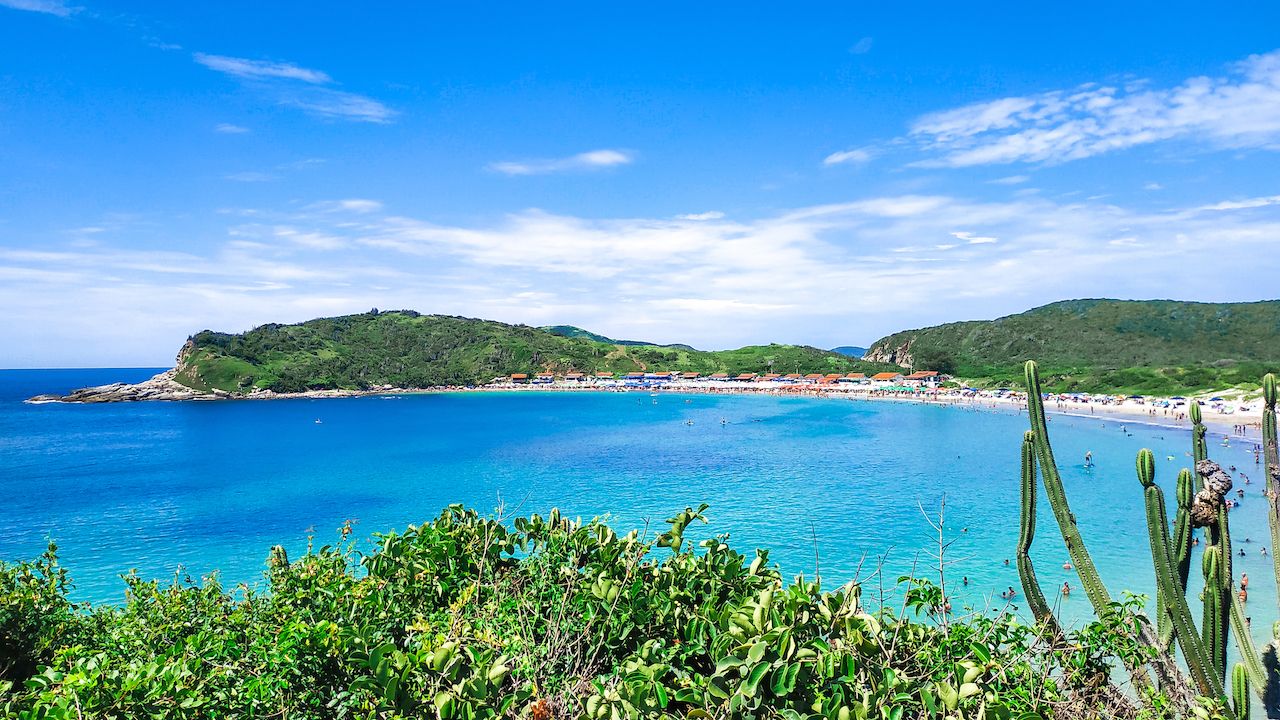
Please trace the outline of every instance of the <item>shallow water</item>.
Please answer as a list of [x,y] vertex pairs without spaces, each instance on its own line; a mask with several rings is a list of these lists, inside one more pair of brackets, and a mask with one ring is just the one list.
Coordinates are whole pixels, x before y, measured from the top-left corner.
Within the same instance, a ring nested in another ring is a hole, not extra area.
[[[923,513],[936,514],[945,496],[949,547],[948,585],[962,605],[1002,605],[998,592],[1019,583],[1012,561],[1018,529],[1019,445],[1027,418],[1013,411],[896,403],[780,397],[595,393],[486,393],[257,402],[153,403],[98,405],[22,404],[33,394],[113,381],[143,380],[156,370],[0,371],[0,467],[4,512],[0,519],[0,559],[32,558],[53,537],[75,581],[77,598],[113,602],[123,598],[119,574],[133,567],[144,577],[171,578],[180,565],[194,577],[219,569],[224,583],[257,582],[270,546],[280,542],[296,554],[312,531],[319,542],[332,542],[343,519],[356,518],[359,537],[428,520],[450,502],[531,514],[557,506],[568,516],[609,515],[616,528],[654,527],[687,505],[710,503],[708,532],[729,533],[736,548],[768,547],[786,576],[814,574],[816,558],[826,585],[872,576],[881,561],[886,585],[905,571],[930,576],[936,538]],[[1073,510],[1107,587],[1151,594],[1154,578],[1133,457],[1141,447],[1152,447],[1159,461],[1157,477],[1170,499],[1178,467],[1189,465],[1190,432],[1104,419],[1056,416],[1049,425]],[[1255,478],[1233,520],[1233,538],[1248,555],[1235,558],[1236,570],[1255,576],[1250,598],[1260,639],[1275,613],[1269,561],[1258,553],[1268,537],[1261,469],[1255,466],[1249,441],[1223,448],[1214,434],[1210,456]],[[1060,567],[1067,557],[1046,501],[1041,501],[1034,558],[1041,582],[1048,591],[1069,581],[1076,592],[1061,605],[1068,619],[1088,616],[1088,604],[1073,572]],[[1098,467],[1086,471],[1080,460],[1091,449]],[[880,582],[873,578],[865,591],[873,596]]]

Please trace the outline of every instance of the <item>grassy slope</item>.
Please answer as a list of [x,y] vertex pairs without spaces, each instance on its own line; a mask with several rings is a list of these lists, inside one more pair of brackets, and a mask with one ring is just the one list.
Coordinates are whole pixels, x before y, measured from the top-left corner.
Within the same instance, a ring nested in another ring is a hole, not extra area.
[[871,348],[898,347],[909,340],[916,365],[953,363],[956,375],[992,384],[1020,384],[1022,361],[1037,359],[1052,388],[1062,390],[1133,392],[1151,394],[1197,391],[1255,384],[1265,372],[1280,370],[1280,301],[1222,304],[1161,301],[1074,300],[1055,303],[997,320],[962,322],[897,333],[877,341]]
[[618,372],[665,370],[712,372],[830,372],[877,371],[882,368],[815,348],[785,345],[754,346],[728,351],[705,352],[676,347],[614,345],[583,338],[567,338],[535,328],[450,316],[419,315],[411,312],[384,312],[318,319],[294,325],[268,325],[237,335],[205,331],[195,335],[178,368],[178,381],[197,389],[246,390],[257,386],[282,391],[329,388],[359,389],[384,384],[411,387],[482,383],[509,373],[548,371]]

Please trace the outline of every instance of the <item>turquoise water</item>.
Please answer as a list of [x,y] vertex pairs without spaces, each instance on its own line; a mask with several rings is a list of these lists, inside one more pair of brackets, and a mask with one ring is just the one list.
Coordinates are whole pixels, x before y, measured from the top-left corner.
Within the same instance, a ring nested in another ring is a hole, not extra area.
[[[270,546],[280,542],[297,553],[312,531],[319,542],[333,542],[344,519],[356,518],[358,536],[429,520],[449,502],[526,513],[557,507],[570,516],[610,515],[616,528],[653,527],[687,505],[710,502],[708,532],[729,533],[738,548],[768,547],[786,575],[814,574],[816,556],[825,582],[835,586],[861,573],[872,596],[880,584],[873,574],[882,561],[887,585],[905,571],[929,575],[935,536],[920,509],[935,515],[944,496],[950,540],[948,582],[962,604],[1000,606],[999,590],[1019,584],[1012,560],[1017,535],[1019,442],[1027,420],[1016,412],[843,400],[730,396],[593,393],[434,394],[401,397],[253,402],[27,405],[20,400],[36,393],[149,376],[154,370],[0,371],[0,558],[10,560],[38,555],[49,537],[57,540],[80,599],[113,602],[123,598],[119,574],[135,567],[143,577],[171,578],[180,565],[194,577],[219,569],[224,583],[257,582]],[[1086,418],[1056,416],[1050,429],[1081,530],[1109,588],[1150,593],[1154,583],[1133,458],[1141,447],[1151,447],[1159,459],[1158,478],[1168,492],[1191,444],[1188,431]],[[1237,571],[1256,575],[1249,603],[1267,628],[1275,608],[1269,561],[1258,553],[1268,536],[1260,471],[1244,441],[1223,449],[1214,435],[1210,454],[1256,479],[1233,518],[1234,538],[1249,554],[1235,558]],[[1064,615],[1080,618],[1088,608],[1073,572],[1060,568],[1067,557],[1046,503],[1042,503],[1034,561],[1046,589],[1069,581],[1076,591],[1063,605]],[[1099,465],[1089,472],[1079,464],[1088,449]]]

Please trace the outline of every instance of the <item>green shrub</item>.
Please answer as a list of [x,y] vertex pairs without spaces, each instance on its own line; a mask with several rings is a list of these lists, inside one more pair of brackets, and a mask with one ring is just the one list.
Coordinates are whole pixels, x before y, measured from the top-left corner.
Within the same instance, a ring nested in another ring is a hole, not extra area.
[[22,631],[26,678],[0,694],[0,717],[365,718],[815,718],[1011,718],[1117,716],[1108,678],[1118,659],[1144,652],[1128,628],[1134,605],[1119,606],[1111,619],[1053,643],[1007,613],[951,610],[941,587],[923,579],[901,579],[901,602],[891,607],[868,604],[856,582],[829,591],[802,576],[787,584],[762,549],[747,557],[729,547],[726,535],[690,542],[691,527],[704,522],[705,506],[676,514],[659,536],[619,535],[601,522],[577,523],[553,513],[502,522],[453,505],[431,523],[376,537],[371,553],[358,553],[346,526],[340,545],[312,548],[292,561],[279,547],[269,557],[264,591],[223,588],[216,578],[165,585],[129,576],[124,605],[75,608],[66,599],[67,585],[52,548],[39,562],[4,569],[10,587],[21,588],[11,624]]

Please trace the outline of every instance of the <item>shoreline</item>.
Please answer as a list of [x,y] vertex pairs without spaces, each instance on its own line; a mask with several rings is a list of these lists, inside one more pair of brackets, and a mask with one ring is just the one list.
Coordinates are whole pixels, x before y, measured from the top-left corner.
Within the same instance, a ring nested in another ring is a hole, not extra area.
[[[427,388],[403,388],[386,385],[365,390],[328,389],[285,394],[262,389],[249,394],[234,394],[223,391],[199,392],[174,380],[175,370],[168,370],[138,384],[118,383],[79,389],[64,395],[38,395],[22,402],[29,404],[88,404],[122,402],[170,401],[294,400],[455,393],[585,392],[714,395],[764,395],[879,402],[903,402],[983,409],[1001,409],[1026,412],[1025,392],[964,389],[923,388],[913,392],[879,390],[863,386],[804,385],[757,382],[748,384],[700,381],[676,381],[654,386],[540,384],[522,385],[504,383],[479,386],[442,386]],[[1190,429],[1186,404],[1200,398],[1121,398],[1117,396],[1084,396],[1063,394],[1046,399],[1046,410],[1052,414],[1079,418],[1114,419],[1172,429]],[[1257,401],[1200,401],[1205,424],[1217,435],[1254,441],[1261,422],[1261,409]]]

